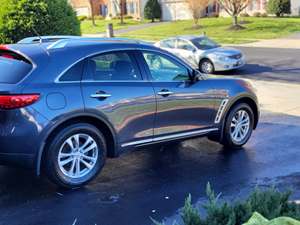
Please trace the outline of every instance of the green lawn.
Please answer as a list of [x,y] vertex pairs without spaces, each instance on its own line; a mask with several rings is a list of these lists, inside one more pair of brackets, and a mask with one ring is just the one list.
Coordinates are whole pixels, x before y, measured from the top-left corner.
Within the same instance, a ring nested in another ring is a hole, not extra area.
[[85,20],[81,22],[81,30],[82,34],[94,34],[101,33],[106,31],[107,25],[109,23],[113,23],[114,30],[123,29],[133,25],[137,25],[148,22],[146,21],[139,21],[131,19],[125,19],[124,21],[125,23],[124,24],[120,24],[120,20],[119,19],[107,20],[101,19],[103,20],[96,20],[96,26],[93,26],[92,21],[90,20]]
[[201,34],[205,31],[208,36],[221,43],[234,44],[252,42],[261,39],[270,39],[285,36],[294,32],[300,32],[300,18],[257,18],[249,17],[245,18],[240,18],[240,21],[247,22],[242,24],[247,29],[238,31],[231,31],[227,29],[231,24],[231,18],[204,18],[200,20],[202,28],[198,29],[192,29],[192,20],[172,22],[145,29],[129,32],[121,36],[125,37],[146,40],[156,41],[165,38],[178,35],[191,34]]

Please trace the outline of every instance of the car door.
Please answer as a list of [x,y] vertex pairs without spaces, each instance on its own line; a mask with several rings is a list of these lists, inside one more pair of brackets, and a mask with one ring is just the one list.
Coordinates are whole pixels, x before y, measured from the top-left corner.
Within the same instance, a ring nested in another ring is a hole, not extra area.
[[176,50],[176,51],[181,58],[185,60],[188,64],[194,68],[198,68],[199,65],[199,61],[197,55],[197,49],[191,43],[186,40],[181,39],[177,39]]
[[191,82],[189,74],[189,68],[173,56],[153,51],[141,51],[140,54],[144,61],[146,69],[155,91],[157,100],[157,111],[155,120],[154,137],[175,133],[178,133],[194,131],[196,132],[213,126],[213,121],[215,114],[215,95],[211,81],[207,81]]
[[93,113],[97,114],[106,120],[114,129],[117,135],[119,145],[126,146],[137,141],[147,139],[151,139],[153,135],[154,118],[156,110],[156,103],[154,91],[150,82],[144,79],[136,62],[133,51],[115,51],[96,55],[88,59],[87,65],[82,85],[82,89],[86,110]]

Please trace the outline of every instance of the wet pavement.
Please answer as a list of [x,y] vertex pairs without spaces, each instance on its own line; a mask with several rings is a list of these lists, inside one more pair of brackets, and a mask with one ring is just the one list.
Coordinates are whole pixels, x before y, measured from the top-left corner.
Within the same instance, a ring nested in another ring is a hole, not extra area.
[[[183,204],[184,199],[190,192],[195,200],[203,199],[206,183],[210,181],[216,192],[222,192],[224,196],[244,196],[256,185],[270,185],[275,184],[283,188],[293,187],[296,191],[293,197],[298,199],[300,195],[297,190],[300,186],[300,124],[299,110],[286,112],[272,107],[274,98],[264,96],[262,103],[262,117],[258,127],[251,139],[244,149],[233,151],[229,149],[223,149],[221,145],[211,142],[206,139],[196,139],[176,144],[149,147],[122,156],[116,159],[109,159],[103,171],[94,182],[83,189],[68,191],[58,189],[44,178],[37,178],[29,171],[0,167],[0,225],[124,225],[147,225],[152,223],[150,217],[160,220],[167,217],[173,217],[176,212]],[[278,93],[277,99],[283,102],[281,108],[285,108],[284,101],[288,102],[296,96],[300,96],[300,84],[287,69],[286,73],[290,80],[295,79],[296,81],[290,82],[283,76],[274,83],[274,79],[281,74],[275,73],[272,81],[265,73],[250,73],[244,76],[251,79],[257,86],[259,94],[266,95],[265,89],[271,88],[276,92],[275,86],[283,85],[287,82],[291,83],[285,96]],[[250,62],[262,65],[262,61],[249,53]],[[289,68],[297,69],[297,65],[293,61]],[[268,61],[269,65],[277,63]],[[261,84],[261,80],[268,83]]]

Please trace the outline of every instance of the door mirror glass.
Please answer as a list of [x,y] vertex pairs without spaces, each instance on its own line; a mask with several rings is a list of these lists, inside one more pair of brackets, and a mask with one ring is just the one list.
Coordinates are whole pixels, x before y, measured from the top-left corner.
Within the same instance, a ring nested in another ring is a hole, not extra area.
[[195,82],[202,80],[206,80],[208,77],[208,75],[200,72],[199,70],[193,70],[191,76],[191,80]]

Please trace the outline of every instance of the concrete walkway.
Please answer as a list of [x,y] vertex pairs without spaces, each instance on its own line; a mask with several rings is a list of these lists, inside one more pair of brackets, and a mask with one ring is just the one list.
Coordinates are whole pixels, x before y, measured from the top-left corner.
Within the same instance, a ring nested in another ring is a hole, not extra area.
[[300,33],[296,33],[287,37],[277,39],[261,40],[256,42],[244,44],[236,45],[234,46],[250,47],[254,47],[271,48],[275,48],[294,49],[300,49]]
[[[170,22],[155,22],[153,23],[148,23],[136,25],[133,25],[123,29],[115,30],[114,33],[116,35],[118,35],[130,32],[139,30],[156,26],[168,23]],[[104,37],[106,36],[106,32],[102,32],[104,33],[90,34],[82,34],[82,36],[87,37]]]

